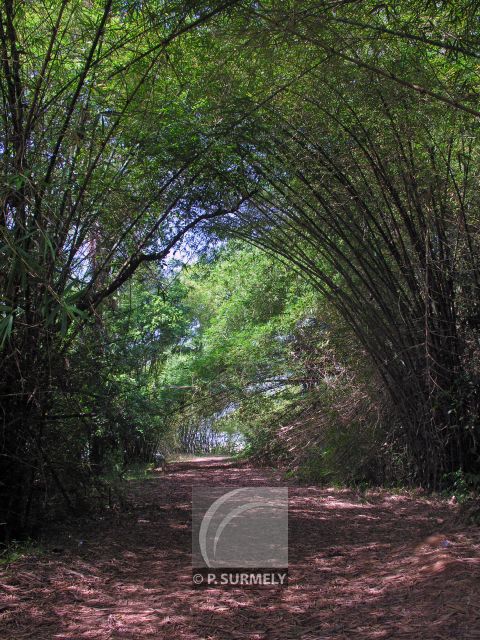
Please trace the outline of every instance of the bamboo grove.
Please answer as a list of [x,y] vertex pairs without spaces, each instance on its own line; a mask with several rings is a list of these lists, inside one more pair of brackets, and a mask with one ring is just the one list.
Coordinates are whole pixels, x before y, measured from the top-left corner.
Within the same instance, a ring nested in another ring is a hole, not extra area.
[[[2,418],[0,506],[3,538],[27,530],[37,511],[38,487],[46,479],[71,508],[75,507],[64,482],[69,470],[55,463],[55,451],[68,443],[69,419],[78,419],[88,432],[89,414],[75,404],[80,377],[71,364],[89,335],[100,335],[103,319],[134,277],[163,266],[177,247],[239,237],[274,254],[302,274],[333,305],[359,341],[385,395],[386,432],[395,453],[406,459],[404,480],[436,488],[454,471],[479,474],[479,397],[478,132],[478,15],[473,3],[305,1],[215,2],[80,0],[4,0],[0,15],[2,122],[0,145],[2,182],[0,343],[2,364],[0,386]],[[87,443],[82,452],[72,447],[71,463],[88,465],[93,443]]]

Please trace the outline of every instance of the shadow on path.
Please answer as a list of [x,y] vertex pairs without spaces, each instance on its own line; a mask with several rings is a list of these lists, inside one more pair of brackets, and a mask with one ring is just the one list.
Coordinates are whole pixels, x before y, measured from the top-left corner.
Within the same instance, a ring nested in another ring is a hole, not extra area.
[[[371,492],[366,502],[352,491],[299,486],[290,481],[285,483],[280,473],[236,464],[228,459],[200,459],[171,465],[167,474],[129,484],[129,508],[121,513],[109,513],[94,522],[82,522],[76,530],[59,531],[55,545],[63,549],[62,553],[25,558],[6,568],[0,578],[0,638],[7,640],[167,639],[207,639],[292,640],[409,638],[424,639],[480,639],[480,530],[458,525],[454,508],[443,502],[392,494],[385,491]],[[191,587],[190,536],[191,487],[195,485],[224,486],[276,486],[289,484],[290,586],[286,589],[195,589]]]

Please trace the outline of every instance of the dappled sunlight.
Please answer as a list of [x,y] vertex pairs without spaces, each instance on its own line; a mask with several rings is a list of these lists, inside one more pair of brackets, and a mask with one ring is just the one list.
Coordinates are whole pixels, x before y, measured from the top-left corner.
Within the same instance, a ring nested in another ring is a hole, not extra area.
[[183,0],[5,0],[0,6],[1,89],[0,170],[0,640],[377,640],[480,640],[480,530],[480,410],[479,3],[468,0],[425,2]]
[[192,485],[280,485],[280,473],[217,461],[218,468],[196,463],[183,463],[158,480],[132,483],[129,498],[130,510],[98,522],[82,523],[83,548],[73,544],[67,529],[57,534],[61,555],[48,554],[40,558],[27,557],[5,570],[1,581],[2,607],[0,622],[4,637],[14,640],[26,638],[63,640],[163,638],[224,640],[228,638],[317,640],[321,638],[356,639],[397,638],[475,638],[475,625],[480,624],[478,606],[480,578],[480,533],[473,528],[463,529],[456,524],[454,508],[444,502],[391,495],[384,491],[358,497],[354,491],[301,487],[289,482],[290,520],[290,586],[286,588],[234,588],[194,589],[191,585],[190,554],[190,498]]

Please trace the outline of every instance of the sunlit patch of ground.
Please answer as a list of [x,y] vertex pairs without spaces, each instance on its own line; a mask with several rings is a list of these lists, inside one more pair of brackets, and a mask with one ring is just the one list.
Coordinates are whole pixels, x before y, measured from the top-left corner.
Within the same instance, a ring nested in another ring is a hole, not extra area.
[[440,501],[379,491],[363,497],[351,491],[297,486],[290,480],[290,586],[286,589],[192,589],[190,581],[190,501],[192,485],[254,486],[283,484],[282,473],[254,468],[216,458],[179,461],[168,466],[167,473],[129,483],[129,509],[96,521],[82,521],[76,528],[53,532],[44,546],[61,549],[61,553],[46,552],[42,557],[28,556],[3,569],[0,584],[0,638],[7,640],[166,639],[206,639],[293,640],[410,638],[415,640],[480,639],[480,534],[478,528],[467,527],[458,520],[455,507]]
[[171,463],[181,463],[185,462],[204,463],[221,463],[232,460],[229,456],[212,455],[204,455],[200,456],[192,454],[176,454],[169,458]]

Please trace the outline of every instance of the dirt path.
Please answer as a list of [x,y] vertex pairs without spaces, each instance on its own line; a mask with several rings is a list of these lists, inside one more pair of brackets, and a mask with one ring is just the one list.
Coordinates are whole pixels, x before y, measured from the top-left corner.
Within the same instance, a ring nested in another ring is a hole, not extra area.
[[480,639],[480,530],[458,525],[454,507],[435,501],[379,492],[365,501],[352,492],[290,485],[290,586],[286,589],[195,589],[191,588],[190,553],[190,498],[192,485],[282,485],[281,473],[231,465],[227,460],[181,463],[164,477],[131,483],[129,511],[84,524],[74,532],[59,531],[46,556],[25,558],[6,568],[0,578],[0,636],[1,640],[37,639],[74,640],[99,639],[197,639],[225,640],[229,638],[307,640],[334,639]]

